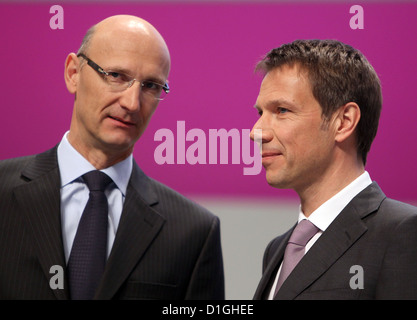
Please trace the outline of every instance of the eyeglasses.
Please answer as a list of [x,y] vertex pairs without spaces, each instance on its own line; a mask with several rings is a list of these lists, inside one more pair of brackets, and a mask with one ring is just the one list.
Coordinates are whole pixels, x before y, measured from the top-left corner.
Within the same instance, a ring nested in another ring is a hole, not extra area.
[[139,82],[141,88],[141,92],[145,93],[148,96],[150,96],[157,100],[163,100],[169,92],[171,90],[166,82],[164,85],[151,81],[140,81],[130,76],[120,72],[109,71],[105,71],[98,65],[82,53],[78,53],[77,57],[81,57],[86,60],[88,65],[103,77],[110,87],[110,88],[116,92],[120,92],[125,90],[129,88],[133,85],[135,81]]

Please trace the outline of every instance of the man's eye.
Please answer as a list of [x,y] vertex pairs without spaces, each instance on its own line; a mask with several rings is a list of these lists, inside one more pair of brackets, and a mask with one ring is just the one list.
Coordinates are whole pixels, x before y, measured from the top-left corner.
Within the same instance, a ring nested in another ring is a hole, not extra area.
[[109,76],[111,76],[113,78],[120,78],[120,73],[114,72],[109,72]]
[[155,83],[148,81],[144,81],[142,86],[143,86],[144,89],[148,90],[157,91],[162,89],[163,88],[159,85]]
[[108,74],[107,79],[110,84],[119,85],[123,85],[131,80],[129,77],[122,73],[109,71]]
[[283,114],[283,113],[287,113],[289,110],[285,108],[278,107],[277,110],[277,112]]

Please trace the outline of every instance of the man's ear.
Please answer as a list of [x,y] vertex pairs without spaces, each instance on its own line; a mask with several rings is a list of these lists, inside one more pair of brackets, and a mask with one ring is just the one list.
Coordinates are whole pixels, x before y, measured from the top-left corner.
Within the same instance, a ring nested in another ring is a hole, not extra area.
[[77,86],[79,77],[80,67],[79,60],[75,53],[70,53],[67,57],[65,63],[65,71],[64,76],[66,85],[68,90],[71,94],[75,94],[77,90]]
[[354,102],[349,102],[340,108],[335,119],[336,123],[336,132],[335,138],[337,142],[342,142],[350,137],[354,137],[354,132],[359,122],[361,115],[360,109],[358,105]]

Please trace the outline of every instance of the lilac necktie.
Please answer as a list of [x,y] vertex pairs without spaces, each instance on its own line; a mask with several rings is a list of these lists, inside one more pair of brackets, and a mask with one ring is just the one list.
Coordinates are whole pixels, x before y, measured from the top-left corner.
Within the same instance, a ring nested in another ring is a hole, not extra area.
[[82,176],[90,191],[89,195],[89,199],[81,217],[76,234],[68,263],[69,280],[71,296],[72,300],[92,300],[102,275],[106,261],[107,241],[108,207],[107,198],[104,191],[108,185],[112,182],[111,178],[102,172],[97,170],[86,173]]
[[309,220],[303,219],[298,224],[291,235],[286,248],[285,251],[283,263],[275,291],[275,296],[278,291],[285,280],[304,255],[305,251],[305,247],[309,240],[320,230],[313,224]]

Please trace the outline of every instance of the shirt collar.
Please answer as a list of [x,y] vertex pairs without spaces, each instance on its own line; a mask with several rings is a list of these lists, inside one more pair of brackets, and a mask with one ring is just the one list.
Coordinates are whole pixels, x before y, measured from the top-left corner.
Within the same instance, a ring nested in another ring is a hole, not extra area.
[[[372,183],[369,173],[366,171],[362,174],[347,186],[331,198],[325,202],[311,214],[308,218],[314,225],[324,232],[337,216],[352,199],[363,190]],[[300,205],[299,212],[299,216],[298,221],[301,221],[303,219],[307,219],[303,213]]]
[[[89,171],[96,170],[94,166],[85,159],[69,142],[67,138],[68,132],[66,132],[63,137],[58,147],[57,151],[58,163],[61,179],[61,188],[75,181],[81,176]],[[110,167],[100,170],[103,172],[110,176],[110,177],[123,194],[125,197],[127,188],[133,166],[133,156],[131,154],[124,160]]]

